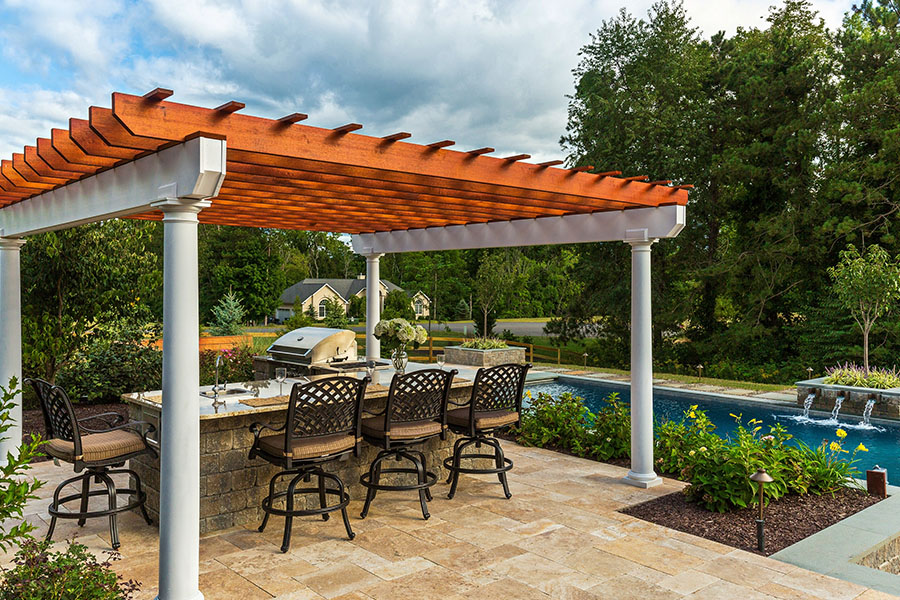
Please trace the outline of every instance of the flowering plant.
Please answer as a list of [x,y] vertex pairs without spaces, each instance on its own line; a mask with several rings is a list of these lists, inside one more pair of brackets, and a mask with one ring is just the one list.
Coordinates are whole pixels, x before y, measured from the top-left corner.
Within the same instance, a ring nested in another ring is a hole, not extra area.
[[406,320],[402,318],[393,318],[395,319],[382,320],[377,323],[374,329],[374,336],[380,340],[388,342],[392,347],[411,345],[416,348],[427,341],[428,337],[427,331],[421,326],[411,324]]

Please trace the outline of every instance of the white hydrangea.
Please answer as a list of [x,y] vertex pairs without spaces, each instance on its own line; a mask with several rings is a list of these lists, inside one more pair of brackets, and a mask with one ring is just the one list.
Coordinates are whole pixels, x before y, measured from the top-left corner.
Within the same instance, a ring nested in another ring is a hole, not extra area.
[[407,320],[400,318],[379,321],[374,328],[374,333],[377,338],[395,341],[405,345],[411,344],[417,347],[427,341],[428,335],[426,330],[422,326],[410,324]]

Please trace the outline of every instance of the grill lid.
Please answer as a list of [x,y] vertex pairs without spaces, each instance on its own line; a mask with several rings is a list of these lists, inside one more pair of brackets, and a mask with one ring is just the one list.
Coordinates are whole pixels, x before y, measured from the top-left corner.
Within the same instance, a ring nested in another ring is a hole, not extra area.
[[355,360],[357,356],[357,345],[354,332],[350,330],[316,327],[303,327],[294,330],[278,338],[266,351],[275,359],[282,362],[301,365],[308,365],[314,363],[327,363],[351,359]]

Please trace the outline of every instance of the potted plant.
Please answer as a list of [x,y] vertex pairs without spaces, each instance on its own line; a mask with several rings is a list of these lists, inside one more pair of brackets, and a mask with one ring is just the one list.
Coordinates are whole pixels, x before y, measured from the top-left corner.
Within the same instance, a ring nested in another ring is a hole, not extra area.
[[471,366],[488,367],[508,363],[525,363],[525,349],[521,347],[510,347],[504,340],[484,337],[467,340],[458,346],[448,346],[444,349],[446,362]]
[[377,323],[374,329],[374,335],[386,345],[387,349],[392,349],[391,359],[394,369],[399,373],[404,373],[408,360],[406,349],[409,344],[415,349],[427,341],[428,337],[426,330],[422,326],[410,324],[406,319],[400,318],[382,320]]

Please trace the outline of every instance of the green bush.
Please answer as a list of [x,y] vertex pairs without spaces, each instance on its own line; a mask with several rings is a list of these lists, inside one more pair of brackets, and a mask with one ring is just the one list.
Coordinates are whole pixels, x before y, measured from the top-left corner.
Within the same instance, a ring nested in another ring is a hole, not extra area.
[[582,398],[565,393],[556,398],[542,392],[534,399],[529,390],[525,395],[531,400],[523,410],[521,428],[516,431],[518,442],[531,446],[560,448],[576,455],[603,460],[627,457],[630,451],[630,412],[619,400],[618,394],[612,393],[603,400],[603,405],[597,413],[593,413],[586,407]]
[[310,317],[306,312],[294,310],[296,311],[291,317],[284,321],[282,329],[280,333],[284,334],[299,328],[311,326],[317,322],[314,318]]
[[74,401],[86,400],[90,402],[118,402],[122,394],[138,391],[156,390],[161,388],[162,365],[162,351],[153,346],[137,341],[118,341],[102,339],[90,344],[85,351],[77,354],[62,367],[56,383],[65,389]]
[[219,300],[218,304],[211,308],[214,319],[209,328],[209,333],[214,336],[227,336],[240,335],[243,331],[243,322],[246,312],[240,301],[236,293],[230,291]]
[[223,358],[219,372],[219,383],[230,382],[245,382],[254,380],[253,361],[254,351],[249,345],[220,351],[206,350],[200,352],[200,385],[210,385],[215,383],[215,364],[217,355],[221,354]]
[[124,581],[110,568],[112,560],[119,560],[118,554],[110,552],[107,560],[100,562],[82,545],[72,542],[65,552],[50,552],[51,542],[30,540],[23,543],[14,560],[14,566],[3,573],[4,580],[0,589],[0,600],[130,600],[141,585],[132,580]]
[[479,349],[483,350],[492,349],[504,349],[509,347],[505,340],[494,338],[487,338],[481,337],[479,338],[469,339],[464,341],[461,345],[461,347],[466,348]]
[[[0,550],[5,551],[13,544],[29,537],[34,527],[24,519],[23,511],[26,503],[37,498],[35,493],[44,483],[33,478],[29,480],[25,476],[30,467],[30,463],[33,458],[40,455],[39,448],[42,443],[39,436],[32,434],[29,440],[23,442],[16,456],[9,452],[6,457],[6,464],[0,467]],[[0,440],[8,439],[7,433],[13,425],[11,412],[15,404],[15,398],[20,392],[17,379],[14,377],[9,380],[8,387],[0,386]]]
[[827,369],[824,381],[827,384],[886,389],[900,387],[900,373],[895,369],[890,370],[873,368],[866,369],[855,364],[848,363]]

